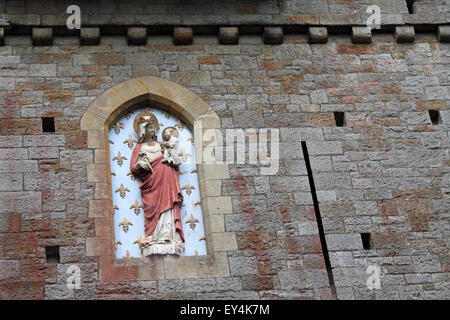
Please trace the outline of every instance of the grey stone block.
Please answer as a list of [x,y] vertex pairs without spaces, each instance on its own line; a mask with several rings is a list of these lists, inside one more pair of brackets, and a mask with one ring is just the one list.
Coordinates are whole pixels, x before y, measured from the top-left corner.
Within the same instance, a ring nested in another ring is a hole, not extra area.
[[219,29],[219,43],[222,44],[238,44],[239,40],[239,35],[238,28],[236,27],[222,27],[220,28]]
[[82,28],[80,31],[80,41],[81,45],[99,45],[100,43],[100,28]]
[[127,29],[127,40],[129,45],[146,45],[147,41],[147,29],[144,27],[131,27]]
[[368,44],[372,42],[372,33],[370,27],[364,26],[366,27],[352,27],[352,42],[355,43],[361,43]]
[[329,251],[335,251],[356,250],[361,250],[363,249],[361,237],[359,234],[327,234],[326,237],[327,246]]
[[263,36],[263,43],[266,44],[282,44],[283,42],[284,35],[282,27],[264,27]]
[[179,27],[175,27],[173,33],[173,40],[175,45],[191,45],[193,42],[193,29],[191,28]]
[[438,41],[447,43],[450,42],[450,25],[443,25],[438,27],[438,33],[437,38],[438,36]]
[[309,27],[308,30],[308,42],[311,43],[326,43],[328,39],[328,35],[327,28],[325,27]]
[[396,26],[395,29],[395,38],[396,42],[401,43],[405,43],[414,42],[415,36],[415,31],[413,26]]
[[34,28],[33,27],[32,32],[33,45],[38,46],[51,46],[53,43],[53,32],[52,28]]

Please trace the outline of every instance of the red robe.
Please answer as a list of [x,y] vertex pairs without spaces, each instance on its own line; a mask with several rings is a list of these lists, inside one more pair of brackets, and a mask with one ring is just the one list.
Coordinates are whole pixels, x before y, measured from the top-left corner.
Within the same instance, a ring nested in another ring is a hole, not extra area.
[[162,213],[173,208],[176,232],[177,230],[184,242],[184,236],[182,227],[180,211],[183,200],[183,197],[179,182],[179,171],[173,167],[163,163],[162,164],[163,156],[157,157],[150,162],[154,173],[140,168],[136,170],[134,166],[138,159],[142,144],[137,144],[133,150],[130,165],[131,174],[142,179],[138,186],[141,190],[142,200],[144,204],[144,214],[145,220],[144,224],[145,232],[145,236],[149,236],[155,229]]

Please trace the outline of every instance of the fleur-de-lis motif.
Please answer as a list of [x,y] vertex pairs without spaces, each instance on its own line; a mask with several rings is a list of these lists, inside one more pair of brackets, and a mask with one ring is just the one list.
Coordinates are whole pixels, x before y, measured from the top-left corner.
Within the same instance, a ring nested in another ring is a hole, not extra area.
[[206,237],[204,236],[200,236],[199,239],[199,241],[203,241],[202,240],[206,241]]
[[134,225],[131,222],[126,219],[126,217],[124,217],[123,221],[118,224],[118,225],[123,227],[123,231],[126,233],[127,233],[129,229],[129,225]]
[[116,192],[120,192],[120,196],[123,198],[125,198],[126,194],[126,192],[130,192],[130,190],[121,183],[120,187],[119,187],[114,191]]
[[135,214],[138,215],[139,215],[141,207],[142,209],[144,208],[143,205],[139,204],[138,200],[135,200],[134,205],[133,203],[130,207],[130,209],[134,209]]
[[113,250],[115,255],[117,249],[117,245],[121,245],[123,244],[119,241],[113,241]]
[[174,126],[179,128],[181,133],[182,129],[183,131],[183,126],[184,126],[182,122],[179,120],[174,124]]
[[197,169],[192,169],[191,172],[191,174],[196,173],[197,173]]
[[194,186],[190,185],[190,184],[188,180],[185,185],[180,189],[185,190],[186,190],[186,193],[188,196],[191,195],[192,191],[190,190],[195,189],[196,189]]
[[113,213],[115,213],[115,210],[119,210],[119,207],[117,205],[113,205]]
[[168,112],[164,111],[160,112],[167,118],[165,119],[169,119],[170,115]]
[[195,249],[195,256],[198,256],[198,251],[199,250]]
[[111,172],[112,177],[113,176],[116,176],[116,173],[115,172]]
[[192,144],[194,144],[194,139],[195,138],[191,137],[186,140],[191,141]]
[[111,144],[115,144],[114,143],[113,141],[109,139],[109,143]]
[[126,255],[122,257],[125,258],[132,258],[132,256],[130,254],[129,250],[126,250]]
[[129,148],[131,149],[133,148],[133,144],[137,142],[130,134],[128,137],[128,138],[123,141],[123,143],[127,143]]
[[125,127],[125,125],[119,122],[118,122],[114,125],[113,126],[113,127],[115,131],[116,134],[118,135],[120,133],[120,129],[126,128]]
[[185,148],[183,148],[181,153],[179,153],[179,156],[181,156],[184,162],[187,162],[187,157],[188,157],[192,155],[188,152],[186,152]]
[[192,230],[194,230],[196,226],[196,223],[199,223],[199,221],[196,217],[195,219],[192,214],[191,214],[189,219],[185,221],[190,225],[190,226]]
[[126,157],[121,155],[120,150],[117,155],[115,157],[114,156],[112,160],[115,161],[113,160],[117,160],[118,165],[121,166],[123,165],[123,160],[127,160],[127,158]]
[[142,242],[142,237],[140,232],[138,235],[138,238],[135,240],[134,240],[133,244],[138,244],[140,246]]
[[131,172],[130,170],[127,174],[127,176],[130,176],[131,180],[134,181],[136,180],[136,178]]
[[193,205],[196,210],[197,208],[197,206],[201,204],[201,201],[195,201],[197,202],[193,202]]
[[129,113],[126,114],[126,119],[130,119],[132,113],[131,112]]

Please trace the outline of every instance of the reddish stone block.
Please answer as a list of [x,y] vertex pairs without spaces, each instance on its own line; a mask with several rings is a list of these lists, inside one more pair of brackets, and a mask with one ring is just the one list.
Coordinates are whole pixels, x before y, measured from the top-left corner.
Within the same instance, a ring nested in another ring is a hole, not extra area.
[[31,257],[35,257],[37,252],[37,244],[36,233],[8,233],[3,235],[1,242],[0,248],[2,257],[16,259]]
[[444,101],[416,101],[416,105],[418,110],[420,111],[435,110],[445,110],[446,108],[446,102]]
[[21,221],[20,214],[16,213],[14,214],[10,214],[9,217],[9,232],[20,232]]
[[283,64],[281,62],[272,60],[263,60],[259,62],[260,66],[260,69],[263,70],[280,70],[283,68]]
[[384,131],[382,128],[376,127],[364,127],[364,134],[366,139],[371,140],[384,140]]
[[56,278],[57,270],[57,264],[46,264],[45,259],[41,258],[37,258],[33,259],[21,259],[21,276],[28,280],[42,280],[52,278]]
[[210,65],[217,64],[221,64],[221,61],[219,57],[217,56],[202,56],[198,58],[199,64],[205,64]]
[[98,237],[112,237],[112,219],[110,218],[95,218],[95,235]]
[[[111,255],[108,256],[101,256],[99,259],[99,268],[100,280],[104,282],[123,281],[129,281],[136,280],[138,275],[137,270],[137,265],[125,266],[113,266],[113,259]],[[112,242],[110,238],[111,244]]]
[[378,117],[374,117],[373,122],[374,120],[374,124],[381,126],[399,126],[401,122],[399,117],[384,117],[382,118]]
[[87,132],[85,131],[78,130],[76,131],[72,131],[68,134],[66,135],[67,147],[69,149],[86,149],[87,147]]
[[362,45],[364,44],[359,45],[342,43],[343,44],[339,44],[338,49],[338,53],[341,54],[376,54],[376,51],[373,45]]
[[41,119],[29,119],[1,119],[1,135],[21,135],[38,134],[42,134],[42,128]]
[[383,200],[378,203],[379,210],[382,216],[383,217],[392,216],[396,216],[398,215],[397,212],[394,202],[391,200]]
[[44,92],[44,99],[48,100],[50,102],[72,102],[74,98],[73,97],[73,91],[71,90],[50,90]]
[[101,54],[96,54],[94,55],[92,60],[94,65],[123,65],[124,61],[122,56],[121,54],[113,53],[99,53]]
[[0,281],[0,300],[40,300],[44,299],[44,282],[42,281],[13,280],[15,281]]
[[108,73],[108,67],[106,66],[84,66],[84,71],[87,77],[88,76],[106,76]]
[[392,192],[398,213],[402,215],[406,215],[413,231],[429,231],[429,226],[428,221],[432,213],[427,190],[393,190]]
[[310,125],[313,126],[334,126],[336,125],[334,116],[332,115],[334,114],[313,114],[308,116],[308,120]]

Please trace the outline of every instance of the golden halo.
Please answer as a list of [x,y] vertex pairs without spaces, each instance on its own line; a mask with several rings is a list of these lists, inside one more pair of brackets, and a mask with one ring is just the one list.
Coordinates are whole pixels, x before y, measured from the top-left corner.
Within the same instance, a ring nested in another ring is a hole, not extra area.
[[167,127],[163,130],[162,135],[163,142],[164,141],[168,141],[165,138],[165,132],[170,129],[171,131],[172,129],[175,133],[175,135],[178,139],[179,136],[179,133],[177,129],[174,127]]
[[149,117],[152,119],[147,121],[149,122],[153,122],[154,123],[156,128],[155,131],[155,133],[156,135],[159,130],[159,123],[155,115],[152,113],[144,111],[145,112],[142,112],[137,115],[136,116],[134,120],[133,127],[136,133],[139,134],[139,119],[142,117]]

